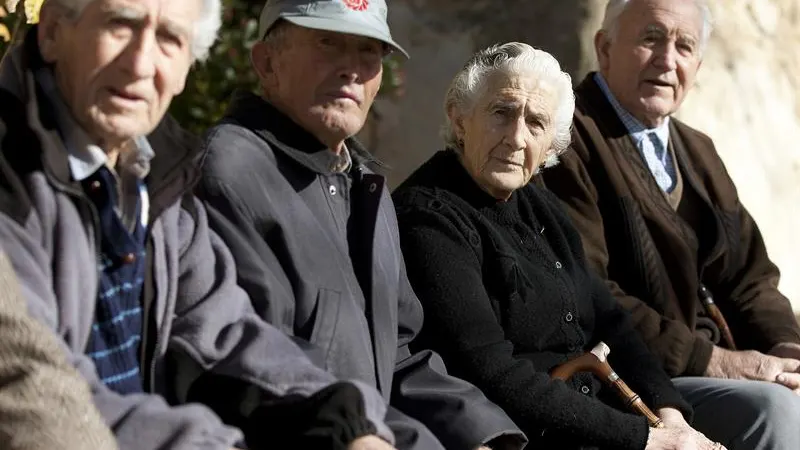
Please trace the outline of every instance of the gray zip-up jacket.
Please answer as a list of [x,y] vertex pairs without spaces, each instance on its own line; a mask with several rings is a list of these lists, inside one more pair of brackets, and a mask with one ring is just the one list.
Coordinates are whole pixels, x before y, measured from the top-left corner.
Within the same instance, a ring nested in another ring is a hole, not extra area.
[[[168,118],[147,138],[156,154],[146,181],[150,199],[146,278],[143,293],[145,320],[142,343],[142,366],[147,394],[120,396],[100,383],[90,359],[83,354],[91,329],[98,286],[97,249],[99,244],[97,214],[80,185],[70,179],[66,153],[52,115],[52,107],[37,88],[36,71],[47,70],[39,52],[34,28],[0,74],[0,240],[16,271],[31,314],[61,337],[68,359],[91,385],[94,403],[112,429],[121,449],[227,449],[242,438],[239,430],[225,426],[208,407],[184,403],[194,382],[209,372],[245,382],[267,399],[293,394],[308,396],[336,381],[329,373],[316,367],[288,337],[256,316],[246,293],[237,286],[233,260],[227,248],[208,227],[205,210],[190,192],[199,175],[196,165],[197,142]],[[355,383],[362,392],[366,414],[383,438],[391,441],[394,437],[383,422],[385,408],[381,394],[364,384]],[[269,424],[264,424],[264,432],[269,433]]]
[[197,194],[213,208],[209,209],[210,224],[228,244],[240,269],[239,284],[251,293],[257,311],[270,322],[303,344],[305,351],[337,377],[360,380],[381,390],[389,406],[387,422],[398,438],[397,448],[420,450],[443,449],[472,450],[484,444],[508,443],[508,448],[521,448],[525,442],[524,435],[501,409],[489,401],[475,386],[449,375],[440,357],[432,351],[410,352],[409,345],[422,327],[423,310],[409,283],[400,247],[395,212],[382,176],[372,172],[367,165],[369,156],[354,139],[346,141],[353,159],[350,174],[328,170],[337,158],[312,136],[263,99],[244,92],[234,99],[224,121],[210,130],[205,143],[207,152]]

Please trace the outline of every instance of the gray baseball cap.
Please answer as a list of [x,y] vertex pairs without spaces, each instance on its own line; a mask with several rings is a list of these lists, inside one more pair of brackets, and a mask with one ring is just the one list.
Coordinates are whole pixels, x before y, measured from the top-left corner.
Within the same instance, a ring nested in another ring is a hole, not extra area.
[[267,0],[262,10],[259,21],[259,38],[263,39],[267,32],[280,18],[302,27],[324,30],[370,37],[384,42],[408,57],[407,52],[392,39],[387,20],[387,6],[385,0]]

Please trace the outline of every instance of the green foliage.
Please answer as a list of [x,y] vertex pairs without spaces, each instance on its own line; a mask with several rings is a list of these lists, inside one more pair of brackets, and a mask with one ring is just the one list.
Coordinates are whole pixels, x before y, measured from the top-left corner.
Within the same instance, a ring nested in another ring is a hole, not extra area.
[[258,37],[258,21],[261,5],[257,2],[248,2],[240,0],[228,0],[224,2],[223,23],[217,43],[211,50],[208,60],[203,63],[198,63],[189,74],[184,92],[174,100],[170,108],[170,113],[184,126],[197,133],[201,133],[220,118],[226,109],[232,93],[237,89],[254,90],[257,86],[257,78],[250,65],[250,49]]
[[18,11],[15,13],[7,13],[2,6],[2,0],[0,0],[0,57],[2,57],[15,39],[21,40],[21,35],[24,31],[26,27],[24,12]]
[[395,98],[401,97],[404,92],[404,74],[402,70],[402,65],[405,60],[404,56],[398,52],[391,54],[384,59],[383,66],[383,72],[382,83],[379,95],[387,96]]

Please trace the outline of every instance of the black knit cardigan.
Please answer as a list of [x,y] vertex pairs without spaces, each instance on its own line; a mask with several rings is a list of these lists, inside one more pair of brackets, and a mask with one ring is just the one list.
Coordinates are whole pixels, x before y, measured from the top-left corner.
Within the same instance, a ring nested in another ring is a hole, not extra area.
[[530,438],[533,448],[598,448],[643,450],[648,432],[646,419],[628,412],[592,374],[579,374],[566,383],[549,379],[548,372],[555,366],[593,347],[600,340],[612,348],[609,361],[618,373],[651,408],[676,407],[688,417],[692,412],[633,328],[628,313],[619,307],[603,283],[588,271],[579,236],[553,195],[533,182],[516,192],[503,203],[483,192],[464,169],[454,151],[439,151],[392,194],[397,208],[402,247],[411,284],[424,306],[425,320],[421,335],[415,341],[416,348],[430,348],[441,353],[450,372],[479,386],[489,398],[503,408]]

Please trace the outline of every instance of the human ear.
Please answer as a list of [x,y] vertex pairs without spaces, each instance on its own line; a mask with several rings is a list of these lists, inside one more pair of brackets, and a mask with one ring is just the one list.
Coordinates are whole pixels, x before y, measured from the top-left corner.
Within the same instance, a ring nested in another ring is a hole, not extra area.
[[55,10],[56,6],[52,6],[48,4],[44,4],[40,12],[40,20],[37,29],[37,40],[43,60],[48,63],[55,63],[58,57],[58,47],[59,39],[57,39],[61,26],[63,26],[61,19]]
[[270,76],[275,72],[274,67],[275,56],[274,48],[264,41],[258,41],[253,46],[250,53],[251,64],[260,79],[262,80]]
[[539,165],[543,168],[547,168],[552,167],[559,164],[559,153],[556,152],[555,149],[552,149],[547,152],[543,162]]
[[600,30],[595,35],[594,42],[595,50],[599,68],[603,72],[609,68],[611,39],[606,31]]
[[463,122],[464,120],[464,116],[458,107],[454,105],[448,106],[447,114],[451,124],[451,127],[458,141],[463,141],[465,133],[465,130]]

